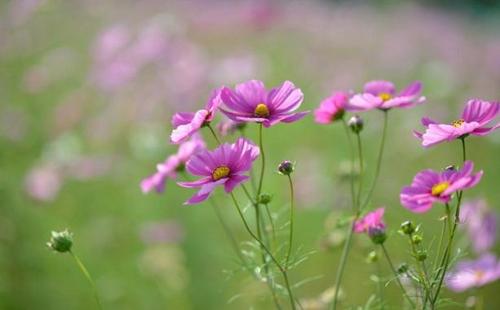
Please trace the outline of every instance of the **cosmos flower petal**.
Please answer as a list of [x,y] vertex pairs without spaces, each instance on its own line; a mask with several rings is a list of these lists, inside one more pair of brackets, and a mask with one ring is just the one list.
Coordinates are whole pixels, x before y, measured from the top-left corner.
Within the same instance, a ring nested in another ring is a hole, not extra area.
[[172,132],[170,138],[171,142],[175,144],[181,143],[187,139],[199,129],[200,129],[204,122],[208,114],[208,110],[200,110],[195,113],[193,118],[190,123],[181,125],[175,128]]
[[248,176],[242,175],[234,175],[232,178],[227,181],[224,185],[224,189],[226,193],[228,193],[232,192],[235,187],[241,183],[248,180],[249,178]]

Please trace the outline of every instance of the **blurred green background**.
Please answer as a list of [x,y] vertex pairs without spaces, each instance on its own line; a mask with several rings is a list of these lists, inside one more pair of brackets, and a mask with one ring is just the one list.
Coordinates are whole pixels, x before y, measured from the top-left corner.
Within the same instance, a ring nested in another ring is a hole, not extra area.
[[[439,232],[440,208],[423,215],[413,215],[399,205],[398,191],[422,168],[438,169],[460,161],[460,144],[451,143],[424,150],[411,134],[424,114],[446,122],[455,119],[467,99],[477,97],[491,100],[500,98],[500,12],[495,2],[414,2],[380,1],[368,6],[361,1],[349,2],[307,1],[75,1],[21,0],[0,2],[0,309],[95,309],[90,288],[69,256],[54,254],[45,247],[52,230],[71,229],[75,234],[75,250],[95,278],[105,309],[266,309],[272,306],[266,287],[241,270],[210,205],[181,206],[194,191],[179,188],[169,180],[164,194],[141,194],[139,181],[154,171],[155,165],[177,149],[168,143],[171,115],[177,111],[188,111],[203,106],[211,88],[256,78],[273,87],[288,78],[305,92],[304,110],[312,110],[333,90],[360,90],[365,81],[373,79],[393,80],[400,88],[416,79],[423,81],[427,104],[416,108],[391,112],[387,148],[373,206],[386,205],[387,222],[391,233],[387,244],[397,263],[410,260],[404,239],[395,232],[401,221],[410,218],[422,224],[427,243]],[[341,125],[319,126],[310,115],[300,122],[274,126],[264,134],[269,163],[264,188],[275,196],[271,208],[276,213],[287,208],[288,182],[273,170],[282,159],[296,160],[297,213],[296,244],[302,253],[311,252],[307,260],[291,272],[292,281],[311,280],[295,291],[309,309],[322,309],[323,292],[332,286],[341,250],[342,233],[334,225],[349,205],[349,192],[343,173],[349,154]],[[466,198],[484,198],[492,208],[499,208],[500,134],[469,139],[469,156],[485,173],[481,185],[466,193]],[[375,267],[365,263],[365,257],[372,247],[365,236],[358,236],[348,264],[344,284],[345,308],[364,304],[376,287],[370,279]],[[367,169],[373,174],[383,115],[375,112],[366,114],[364,136]],[[228,198],[219,190],[215,198],[239,241],[249,240]],[[500,309],[499,283],[485,287],[486,309]],[[401,301],[396,286],[386,287],[386,296],[397,310]],[[461,303],[470,295],[445,292]],[[255,138],[256,126],[249,126],[248,134]],[[380,262],[384,273],[390,275],[385,262]],[[213,140],[207,134],[206,141],[214,147]],[[467,241],[460,242],[467,252]]]

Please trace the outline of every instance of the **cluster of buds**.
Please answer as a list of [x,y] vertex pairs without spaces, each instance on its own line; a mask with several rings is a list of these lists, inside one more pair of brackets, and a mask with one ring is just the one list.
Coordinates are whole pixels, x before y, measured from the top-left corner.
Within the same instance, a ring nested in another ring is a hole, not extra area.
[[51,237],[48,243],[47,244],[48,247],[56,252],[63,253],[71,251],[71,248],[73,244],[73,234],[71,233],[66,229],[66,230],[60,232],[52,231],[51,233]]

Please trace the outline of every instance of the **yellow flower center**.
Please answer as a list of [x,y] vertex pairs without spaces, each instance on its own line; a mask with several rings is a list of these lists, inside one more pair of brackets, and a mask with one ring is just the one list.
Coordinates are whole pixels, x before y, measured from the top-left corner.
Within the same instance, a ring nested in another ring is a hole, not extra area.
[[217,181],[228,176],[230,172],[230,168],[226,166],[218,166],[212,173],[212,179],[215,181]]
[[440,196],[449,186],[450,185],[449,182],[445,181],[443,182],[441,182],[433,186],[431,192],[433,196]]
[[388,93],[381,93],[377,96],[381,99],[383,100],[381,101],[385,101],[384,102],[391,99],[392,97],[392,95]]
[[257,105],[254,111],[254,114],[259,117],[268,117],[270,113],[268,108],[266,104],[261,103]]
[[462,126],[465,122],[463,119],[457,119],[459,120],[454,120],[451,124],[453,127],[458,128]]
[[485,273],[481,270],[477,270],[474,272],[474,276],[476,280],[477,281],[481,281],[482,279],[485,275]]

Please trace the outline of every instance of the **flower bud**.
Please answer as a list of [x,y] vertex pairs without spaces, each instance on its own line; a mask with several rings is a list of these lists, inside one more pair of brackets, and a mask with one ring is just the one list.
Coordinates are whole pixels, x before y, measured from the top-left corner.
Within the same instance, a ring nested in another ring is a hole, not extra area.
[[272,198],[273,197],[269,194],[267,193],[264,193],[260,194],[260,195],[258,199],[258,203],[263,204],[267,204],[271,202]]
[[447,166],[443,169],[446,171],[456,171],[457,169],[455,165],[450,165],[448,166]]
[[425,261],[427,257],[427,252],[425,250],[421,250],[416,253],[415,257],[417,261]]
[[412,222],[410,221],[406,221],[401,224],[401,230],[404,234],[409,235],[413,234],[415,232],[416,228]]
[[51,238],[49,242],[47,242],[47,246],[53,250],[60,253],[69,252],[71,249],[73,242],[73,237],[72,239],[73,234],[71,233],[66,229],[66,230],[60,232],[52,231],[51,234]]
[[378,244],[383,244],[387,238],[387,236],[385,232],[385,228],[381,227],[370,227],[368,230],[368,235],[371,239],[373,243]]
[[407,264],[406,263],[402,263],[397,269],[397,273],[399,274],[403,274],[407,272],[409,268]]
[[279,173],[283,175],[289,175],[293,172],[295,168],[293,163],[290,161],[286,160],[279,164],[278,169]]
[[368,255],[366,259],[366,260],[368,263],[372,263],[377,262],[379,257],[378,256],[377,252],[375,251],[371,251]]
[[357,115],[355,115],[351,117],[348,122],[348,125],[355,134],[360,133],[363,128],[364,123],[361,117]]
[[411,240],[413,244],[417,245],[421,243],[423,238],[422,237],[421,235],[413,235]]

